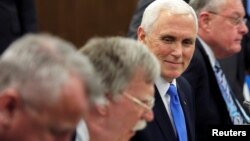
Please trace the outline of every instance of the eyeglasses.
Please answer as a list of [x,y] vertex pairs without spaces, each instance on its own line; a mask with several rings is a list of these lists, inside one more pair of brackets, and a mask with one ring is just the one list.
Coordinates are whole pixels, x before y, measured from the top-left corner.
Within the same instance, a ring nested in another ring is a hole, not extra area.
[[232,24],[236,25],[240,25],[241,23],[245,24],[247,21],[245,18],[237,17],[228,16],[222,15],[216,12],[210,11],[208,11],[209,13],[223,17],[229,19]]
[[146,109],[149,111],[152,110],[153,106],[154,106],[155,98],[153,97],[149,100],[141,100],[127,93],[124,93],[125,96],[129,99],[133,101],[133,102]]

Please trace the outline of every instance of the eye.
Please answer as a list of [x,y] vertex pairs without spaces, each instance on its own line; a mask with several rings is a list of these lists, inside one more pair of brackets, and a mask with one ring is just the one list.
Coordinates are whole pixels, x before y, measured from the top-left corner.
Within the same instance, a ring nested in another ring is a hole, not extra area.
[[55,128],[50,128],[50,132],[52,136],[53,135],[55,137],[65,137],[71,134],[72,133],[68,130],[59,129]]
[[237,13],[235,15],[234,13],[232,17],[228,16],[230,17],[228,17],[231,21],[233,24],[237,25],[244,21],[243,15],[242,17],[241,14]]
[[194,40],[190,39],[186,39],[182,41],[182,44],[185,46],[189,46],[194,45]]
[[231,20],[235,23],[233,24],[237,24],[235,25],[242,23],[240,22],[244,20],[240,17],[236,17]]
[[165,43],[169,43],[167,44],[175,42],[175,38],[171,36],[164,36],[160,38],[162,39],[161,40]]

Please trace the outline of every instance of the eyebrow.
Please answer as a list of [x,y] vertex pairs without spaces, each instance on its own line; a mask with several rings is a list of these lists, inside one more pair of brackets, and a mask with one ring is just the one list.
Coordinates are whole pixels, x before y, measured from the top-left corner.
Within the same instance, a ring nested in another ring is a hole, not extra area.
[[162,36],[161,34],[160,39],[169,38],[173,40],[177,39],[175,38],[177,37],[167,34],[163,35]]
[[70,132],[75,128],[69,127],[65,127],[61,126],[61,127],[54,125],[56,126],[53,125],[49,127],[50,132],[58,134],[62,134]]
[[245,11],[242,16],[241,15],[241,13],[240,13],[236,11],[237,12],[234,12],[230,15],[233,15],[234,17],[234,15],[239,17],[244,17],[245,15]]
[[197,38],[193,38],[189,37],[191,38],[186,38],[183,40],[189,40],[193,42],[195,42],[195,39]]
[[[164,35],[162,35],[159,37],[162,41],[164,38],[170,38],[172,40],[176,40],[176,37],[168,34]],[[183,39],[184,40],[189,40],[193,42],[194,42],[196,38],[191,37],[188,37]]]

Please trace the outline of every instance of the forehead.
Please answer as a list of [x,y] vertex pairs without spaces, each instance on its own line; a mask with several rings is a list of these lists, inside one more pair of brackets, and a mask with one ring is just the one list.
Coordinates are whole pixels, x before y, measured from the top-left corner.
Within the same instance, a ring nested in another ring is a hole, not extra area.
[[63,107],[64,111],[68,112],[72,111],[76,113],[81,112],[84,110],[86,105],[85,104],[87,103],[88,99],[86,99],[86,90],[85,83],[80,79],[79,79],[77,75],[71,75],[68,81],[62,87],[61,92],[61,96],[58,100],[58,106],[60,110],[60,107]]
[[239,16],[244,16],[245,14],[244,8],[241,0],[225,0],[227,1],[223,4],[222,5],[219,9],[221,13],[236,14],[241,15]]
[[86,108],[87,99],[86,98],[86,92],[84,82],[80,80],[77,76],[71,76],[69,80],[62,86],[61,92],[57,102],[54,106],[54,108],[51,108],[52,112],[56,113],[65,117],[67,117],[71,119],[76,119],[82,116],[83,113]]
[[145,97],[145,98],[148,97],[152,97],[154,93],[154,85],[153,81],[152,83],[147,83],[145,77],[146,77],[144,73],[145,72],[140,69],[135,73],[135,74],[131,81],[130,82],[127,88],[128,92],[132,95],[137,96],[142,98]]
[[55,101],[55,103],[48,105],[43,107],[42,110],[31,115],[32,119],[33,118],[34,122],[36,122],[44,127],[59,127],[63,129],[70,129],[74,128],[74,127],[80,118],[81,118],[84,111],[84,103],[86,103],[84,96],[85,93],[82,81],[76,77],[72,76],[67,82],[67,83],[63,85],[59,95]]
[[187,38],[195,38],[196,36],[196,30],[194,17],[190,14],[173,14],[166,11],[162,11],[156,21],[152,28],[152,32],[154,32],[161,35],[162,34],[169,34],[176,37]]

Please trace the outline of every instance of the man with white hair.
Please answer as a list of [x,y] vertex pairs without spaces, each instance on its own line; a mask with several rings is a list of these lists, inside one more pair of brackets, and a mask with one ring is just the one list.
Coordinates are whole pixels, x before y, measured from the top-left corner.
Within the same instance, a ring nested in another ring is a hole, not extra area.
[[[144,11],[147,6],[154,1],[156,0],[138,0],[138,2],[134,13],[131,20],[128,31],[128,37],[132,38],[137,39],[137,30],[141,23],[142,18],[143,14]],[[190,1],[188,0],[183,0],[188,3]]]
[[195,123],[194,112],[194,103],[191,88],[189,84],[181,75],[187,68],[193,55],[195,48],[195,42],[198,30],[197,18],[194,11],[187,3],[182,0],[156,0],[147,7],[144,12],[141,24],[137,32],[138,40],[147,45],[150,50],[156,55],[161,64],[161,76],[155,82],[155,94],[156,104],[153,109],[155,118],[152,122],[149,123],[145,130],[139,131],[132,139],[132,141],[195,141],[195,131],[194,127]]

